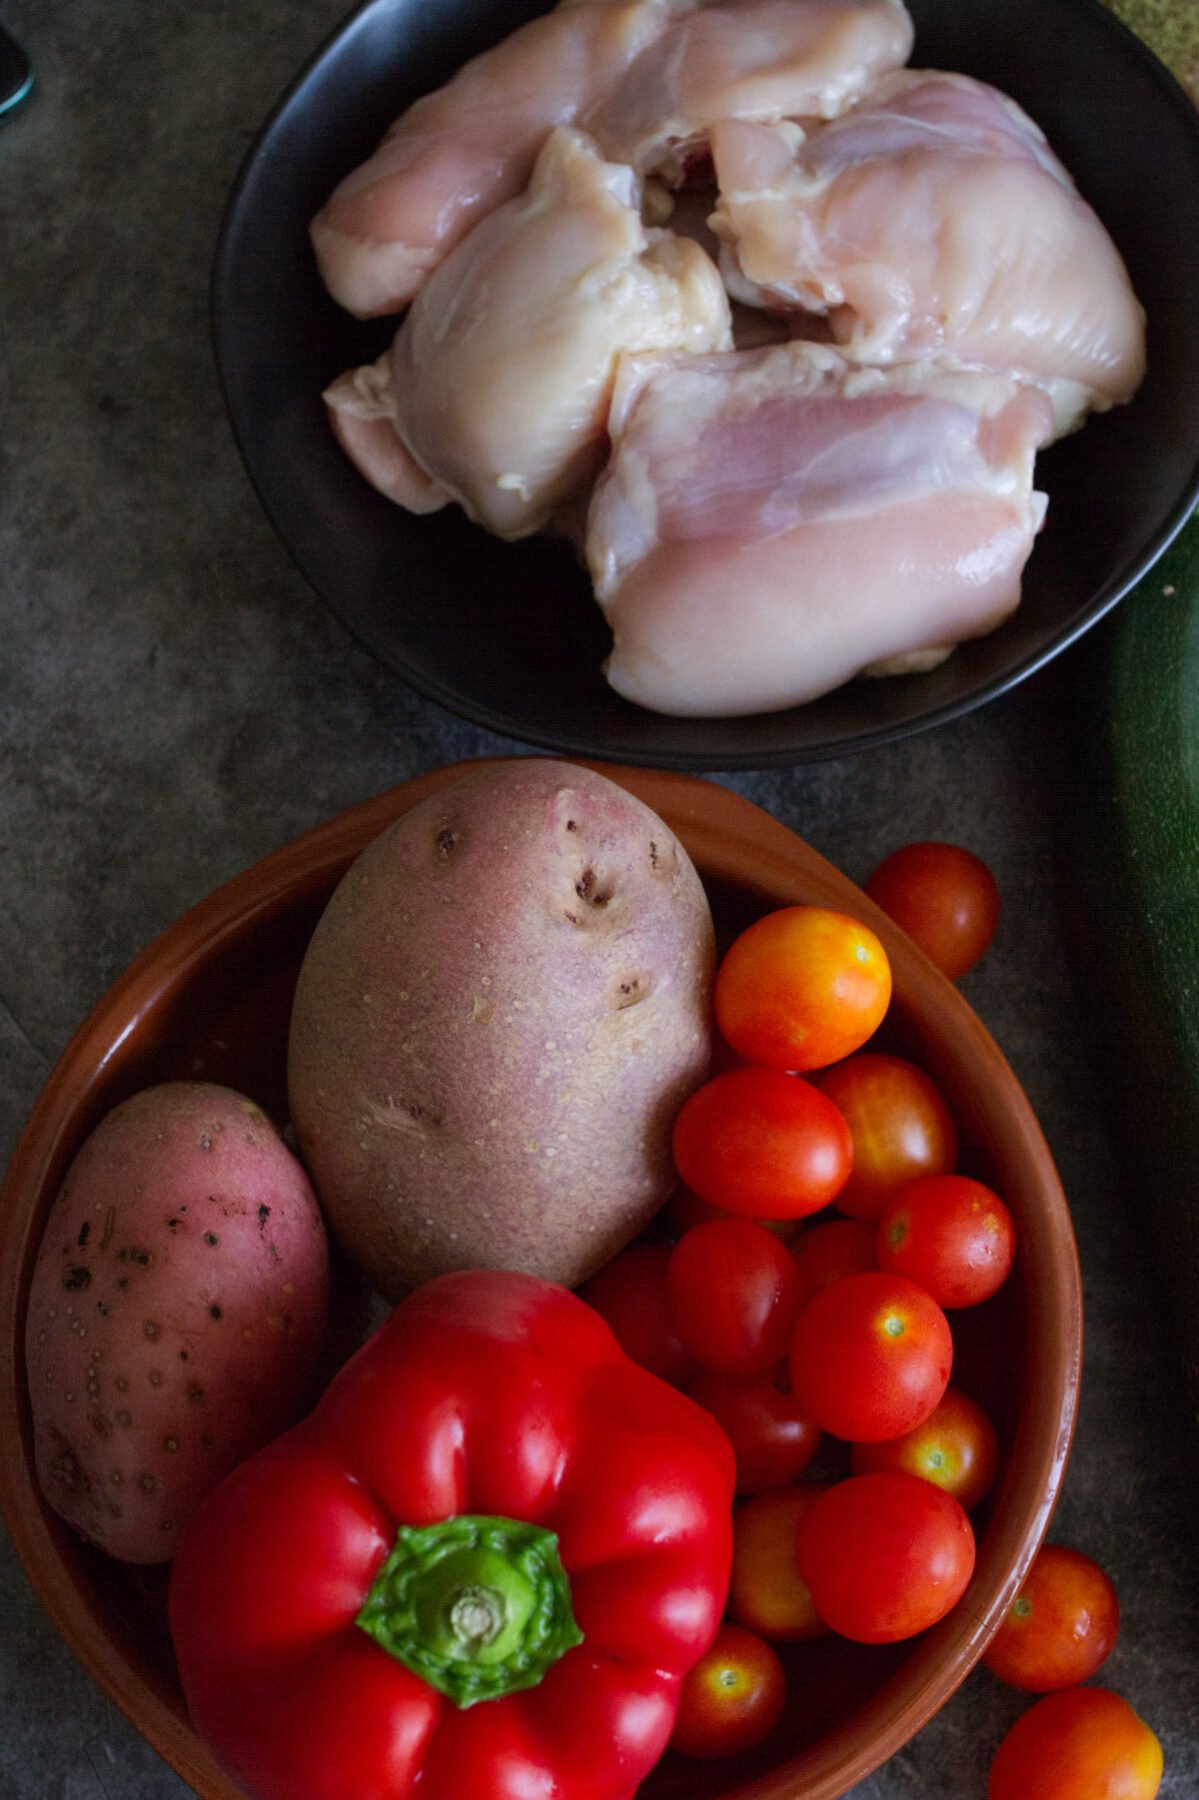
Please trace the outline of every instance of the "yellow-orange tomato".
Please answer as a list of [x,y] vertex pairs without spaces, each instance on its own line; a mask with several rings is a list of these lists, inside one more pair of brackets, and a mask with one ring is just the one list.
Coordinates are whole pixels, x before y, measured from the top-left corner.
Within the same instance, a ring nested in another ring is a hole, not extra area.
[[987,1800],[1154,1800],[1161,1783],[1163,1760],[1160,1741],[1123,1698],[1110,1690],[1093,1686],[1075,1686],[1046,1696],[1018,1717],[999,1746],[991,1766]]
[[799,1573],[796,1552],[796,1535],[799,1522],[815,1499],[825,1491],[825,1484],[807,1483],[780,1488],[754,1496],[739,1507],[734,1515],[734,1548],[729,1597],[729,1611],[736,1621],[771,1641],[801,1641],[824,1634],[828,1629],[815,1607],[809,1588]]
[[854,1474],[888,1469],[905,1471],[930,1481],[949,1492],[969,1513],[988,1493],[997,1472],[999,1447],[996,1429],[987,1414],[973,1399],[951,1385],[927,1420],[901,1436],[877,1442],[854,1445],[851,1458]]
[[957,1162],[958,1136],[950,1108],[932,1078],[910,1061],[891,1054],[867,1051],[850,1057],[816,1076],[813,1082],[832,1100],[847,1121],[853,1143],[853,1173],[835,1200],[838,1210],[860,1220],[877,1221],[887,1203],[897,1192],[919,1176],[952,1172]]
[[800,904],[769,913],[746,929],[730,946],[717,972],[714,1005],[720,1031],[733,1050],[752,1062],[795,1073],[825,1067],[858,1050],[882,1022],[890,1000],[892,982],[889,961],[882,943],[866,925],[834,909]]

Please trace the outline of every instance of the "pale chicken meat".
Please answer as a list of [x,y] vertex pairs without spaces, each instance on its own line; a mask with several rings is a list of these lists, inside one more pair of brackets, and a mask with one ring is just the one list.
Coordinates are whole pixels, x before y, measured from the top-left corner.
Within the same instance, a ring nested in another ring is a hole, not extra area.
[[587,521],[586,550],[594,587],[614,635],[606,676],[618,693],[648,709],[681,716],[732,716],[764,712],[811,700],[859,674],[929,666],[957,643],[995,628],[1020,602],[1021,576],[1046,506],[1032,484],[1034,453],[1052,432],[1052,408],[1044,392],[998,375],[950,371],[918,362],[887,370],[856,367],[831,347],[798,342],[767,349],[701,357],[641,356],[622,361],[610,421],[614,454],[595,491]]
[[494,207],[523,190],[544,140],[555,126],[569,123],[615,87],[623,72],[692,0],[564,0],[556,9],[523,25],[493,47],[467,62],[447,84],[412,103],[397,119],[372,155],[344,178],[312,222],[310,233],[322,279],[334,298],[357,317],[371,317],[400,312],[457,242]]
[[562,504],[598,474],[606,449],[606,425],[618,355],[664,349],[700,353],[731,345],[730,306],[717,267],[697,242],[642,225],[639,187],[631,169],[604,161],[584,133],[562,126],[549,135],[525,194],[495,210],[458,246],[424,286],[382,362],[342,377],[325,394],[335,431],[364,475],[396,502],[420,513],[457,501],[475,521],[509,540],[547,528]]
[[1028,115],[997,90],[967,77],[933,71],[902,71],[884,78],[858,109],[811,130],[787,122],[771,127],[731,119],[716,126],[712,146],[720,199],[711,223],[724,246],[725,275],[738,299],[827,317],[834,341],[855,361],[883,366],[915,358],[931,358],[1009,373],[1042,385],[1054,403],[1056,434],[1072,430],[1089,410],[1104,410],[1131,397],[1145,372],[1144,317],[1119,252]]
[[902,0],[704,0],[694,9],[681,12],[629,67],[615,87],[581,119],[610,157],[630,163],[639,173],[679,182],[696,156],[706,154],[710,129],[723,118],[772,122],[789,118],[832,118],[862,98],[879,76],[904,64],[912,48],[913,26]]

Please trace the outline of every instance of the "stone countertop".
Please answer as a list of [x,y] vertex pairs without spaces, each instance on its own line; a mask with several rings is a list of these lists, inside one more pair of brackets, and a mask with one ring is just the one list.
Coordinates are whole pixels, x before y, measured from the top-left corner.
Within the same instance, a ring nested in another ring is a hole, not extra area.
[[[522,748],[453,719],[405,688],[352,643],[298,576],[255,502],[223,413],[209,346],[206,281],[226,191],[255,130],[297,66],[339,20],[345,0],[191,0],[4,1],[3,22],[27,47],[38,71],[35,96],[0,126],[0,809],[0,1167],[57,1055],[93,1002],[155,933],[222,881],[323,817],[444,760]],[[1043,1124],[1073,1206],[1084,1274],[1088,1342],[1076,1445],[1051,1535],[1092,1553],[1114,1576],[1124,1613],[1120,1640],[1103,1674],[1159,1732],[1167,1758],[1162,1800],[1199,1795],[1199,1554],[1184,1419],[1131,1204],[1110,1164],[1054,898],[1054,814],[1071,777],[1055,736],[1056,693],[1072,674],[1070,657],[975,715],[868,756],[778,772],[716,777],[766,807],[859,881],[896,842],[929,835],[967,843],[994,868],[1006,905],[995,946],[962,986],[1016,1069]],[[187,1791],[90,1682],[55,1634],[6,1542],[0,1544],[0,1792],[14,1800],[182,1800]],[[1026,1702],[980,1671],[911,1745],[854,1791],[855,1800],[984,1800],[986,1767],[1002,1731]]]

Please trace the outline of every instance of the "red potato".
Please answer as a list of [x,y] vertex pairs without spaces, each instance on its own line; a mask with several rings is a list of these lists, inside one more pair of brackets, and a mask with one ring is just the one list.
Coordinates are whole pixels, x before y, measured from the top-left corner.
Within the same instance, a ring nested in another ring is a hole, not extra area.
[[697,873],[675,835],[648,807],[599,773],[551,759],[532,758],[471,774],[410,810],[363,853],[340,883],[314,933],[298,981],[289,1040],[289,1103],[301,1151],[332,1228],[375,1285],[391,1299],[431,1275],[467,1267],[503,1267],[577,1285],[637,1235],[673,1186],[669,1133],[680,1104],[708,1071],[714,942],[709,906]]
[[139,1564],[168,1560],[199,1501],[233,1466],[289,1424],[305,1397],[324,1333],[329,1299],[328,1241],[317,1203],[302,1167],[255,1102],[218,1084],[178,1081],[147,1088],[110,1112],[79,1149],[50,1212],[35,1268],[27,1315],[26,1354],[39,1482],[49,1503],[67,1523],[115,1557]]

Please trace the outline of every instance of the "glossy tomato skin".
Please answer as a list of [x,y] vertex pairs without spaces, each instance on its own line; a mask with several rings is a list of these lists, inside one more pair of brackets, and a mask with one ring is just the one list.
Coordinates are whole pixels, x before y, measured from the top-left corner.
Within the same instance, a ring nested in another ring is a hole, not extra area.
[[734,1515],[734,1550],[728,1609],[735,1621],[773,1642],[799,1642],[823,1635],[830,1629],[818,1613],[809,1588],[799,1572],[796,1546],[799,1523],[816,1499],[826,1491],[826,1484],[800,1483],[761,1494],[739,1506]]
[[1163,1763],[1160,1741],[1123,1698],[1111,1690],[1095,1686],[1077,1686],[1047,1695],[1019,1716],[1002,1741],[991,1764],[987,1800],[1154,1800],[1161,1783]]
[[993,940],[1000,916],[1000,895],[994,878],[986,863],[965,848],[937,841],[921,841],[902,846],[885,858],[866,883],[866,892],[951,980],[956,980],[978,962]]
[[964,1593],[975,1564],[975,1539],[969,1519],[954,1498],[933,1484],[906,1473],[882,1472],[849,1477],[831,1486],[799,1520],[796,1543],[799,1569],[820,1615],[835,1632],[863,1643],[895,1642],[917,1634],[942,1618]]
[[889,960],[879,939],[869,927],[836,910],[812,905],[796,905],[771,912],[747,928],[730,946],[717,971],[714,994],[717,1024],[729,1047],[749,1061],[782,1070],[805,1071],[827,1066],[861,1047],[879,1026],[890,1002],[892,982]]
[[948,1386],[953,1356],[952,1334],[943,1310],[925,1290],[907,1278],[879,1271],[851,1275],[823,1289],[800,1312],[790,1348],[791,1385],[800,1408],[821,1428],[852,1443],[871,1443],[912,1431],[933,1413]]
[[1105,1571],[1090,1556],[1067,1546],[1050,1544],[1042,1546],[984,1655],[984,1664],[997,1678],[1026,1692],[1044,1693],[1084,1683],[1097,1671],[1115,1645],[1119,1627],[1119,1606],[1114,1586]]
[[844,1185],[852,1165],[852,1142],[847,1124],[835,1105],[807,1080],[772,1069],[747,1066],[715,1076],[690,1095],[677,1116],[673,1133],[674,1160],[681,1180],[702,1199],[723,1210],[756,1220],[798,1218],[815,1212],[833,1200]]
[[995,1294],[1011,1272],[1015,1253],[1015,1230],[1011,1213],[999,1196],[984,1183],[956,1174],[926,1176],[907,1185],[888,1202],[880,1218],[876,1249],[881,1268],[908,1275],[927,1289],[947,1309],[977,1304]]
[[971,1397],[950,1386],[928,1420],[899,1437],[874,1443],[853,1445],[851,1460],[854,1474],[890,1469],[906,1472],[933,1482],[954,1497],[967,1513],[971,1512],[991,1489],[998,1469],[999,1443],[995,1426],[984,1410]]
[[[696,1225],[717,1218],[730,1216],[728,1209],[715,1206],[679,1183],[672,1194],[666,1209],[666,1217],[673,1232],[677,1237]],[[793,1219],[760,1219],[757,1221],[789,1244],[801,1228],[802,1221]]]
[[693,1758],[706,1759],[734,1755],[754,1747],[766,1737],[781,1717],[785,1698],[785,1674],[777,1653],[759,1635],[727,1621],[719,1627],[711,1648],[687,1674],[681,1683],[679,1709],[670,1745],[674,1750]]
[[599,1312],[612,1329],[627,1356],[674,1386],[684,1387],[695,1371],[696,1362],[670,1322],[667,1299],[667,1270],[671,1247],[666,1243],[642,1242],[627,1246],[578,1288],[579,1296]]
[[785,1361],[765,1372],[749,1376],[729,1376],[701,1369],[686,1388],[691,1398],[713,1416],[731,1442],[736,1462],[736,1492],[740,1495],[753,1495],[784,1486],[796,1480],[812,1459],[823,1437],[819,1429],[802,1415],[791,1389]]
[[811,1226],[792,1241],[791,1248],[801,1280],[801,1307],[824,1288],[847,1275],[877,1269],[876,1227],[868,1222],[844,1218],[823,1220]]
[[909,1060],[881,1052],[865,1051],[821,1072],[815,1079],[820,1090],[836,1104],[848,1123],[853,1143],[853,1166],[850,1177],[836,1198],[837,1210],[854,1218],[876,1222],[888,1200],[900,1189],[919,1176],[950,1171],[955,1167],[958,1153],[957,1131],[950,1108],[932,1078]]
[[764,1226],[750,1219],[729,1217],[702,1223],[683,1235],[671,1249],[667,1266],[667,1300],[670,1323],[697,1362],[722,1374],[746,1376],[770,1371],[786,1354],[798,1309],[799,1277],[789,1250]]

